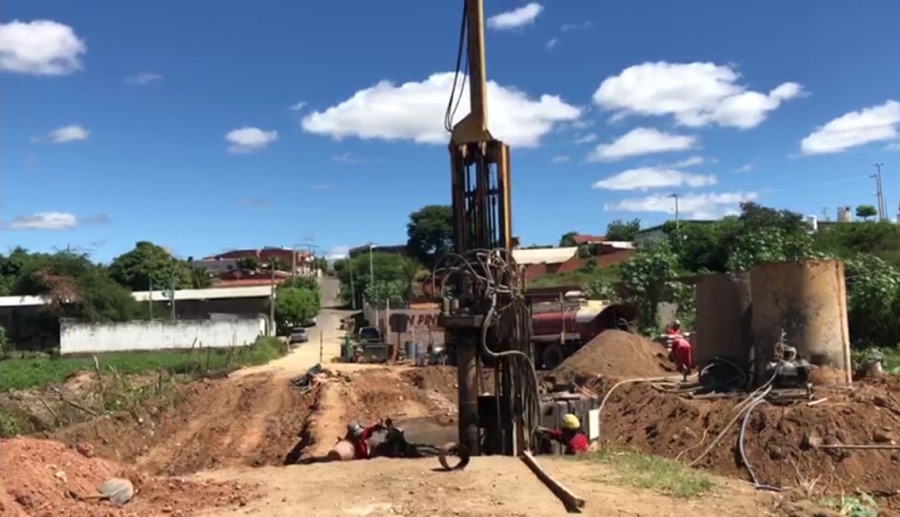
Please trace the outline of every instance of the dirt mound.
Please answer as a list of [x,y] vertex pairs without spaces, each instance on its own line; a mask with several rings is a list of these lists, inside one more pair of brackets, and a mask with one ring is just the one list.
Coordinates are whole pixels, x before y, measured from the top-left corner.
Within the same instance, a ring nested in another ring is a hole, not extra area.
[[276,379],[266,373],[237,379],[207,380],[182,386],[175,402],[160,410],[152,407],[140,413],[118,415],[113,418],[103,418],[71,427],[56,433],[52,436],[68,444],[91,443],[101,457],[133,462],[146,471],[156,474],[176,475],[227,466],[244,465],[254,466],[284,464],[308,438],[304,426],[316,401],[317,391],[302,393],[291,386],[288,379]]
[[[751,415],[746,429],[744,447],[752,468],[761,483],[779,486],[796,486],[818,479],[817,488],[834,492],[860,490],[873,494],[895,493],[900,487],[900,450],[880,450],[819,449],[809,445],[812,437],[819,437],[824,444],[870,444],[900,440],[900,378],[860,382],[852,388],[817,388],[817,397],[827,397],[829,401],[810,407],[804,402],[786,406],[766,404],[757,407]],[[620,387],[610,398],[601,416],[601,437],[641,451],[691,462],[701,454],[734,415],[733,408],[741,399],[693,400],[657,391],[646,384]],[[737,447],[740,424],[739,420],[697,465],[723,474],[749,479],[748,470],[742,465]],[[598,380],[591,388],[602,394],[612,386],[614,380]],[[888,504],[900,503],[891,497]]]
[[558,382],[570,382],[582,378],[591,378],[597,375],[619,377],[649,377],[671,374],[674,370],[667,358],[666,348],[662,345],[651,341],[639,335],[613,329],[604,331],[560,364],[551,374]]
[[[59,442],[26,438],[0,440],[0,469],[4,474],[0,495],[0,514],[10,516],[106,516],[110,515],[153,516],[166,513],[188,515],[206,507],[243,506],[252,495],[249,490],[235,483],[193,482],[150,478],[140,475],[134,468],[92,456],[92,448],[82,446],[76,451]],[[98,486],[108,477],[122,477],[132,481],[137,492],[133,500],[120,509],[111,503],[103,501],[79,501],[69,495],[70,490],[82,495],[95,494]]]

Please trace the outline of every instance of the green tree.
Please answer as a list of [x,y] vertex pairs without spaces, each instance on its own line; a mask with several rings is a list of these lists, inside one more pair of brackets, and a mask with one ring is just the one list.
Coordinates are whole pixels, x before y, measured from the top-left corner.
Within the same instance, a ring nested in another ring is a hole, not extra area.
[[821,227],[815,236],[815,249],[842,258],[852,258],[861,253],[873,255],[883,259],[888,263],[896,267],[900,267],[900,225],[894,224],[888,221],[878,221],[867,224],[837,224]]
[[559,243],[559,247],[573,247],[577,245],[575,241],[575,237],[578,233],[574,231],[569,231],[561,236]]
[[319,293],[310,289],[298,287],[282,287],[277,290],[275,302],[276,323],[279,328],[286,328],[293,325],[301,325],[309,323],[320,310],[320,298]]
[[253,271],[259,270],[260,266],[259,260],[253,256],[246,256],[241,258],[237,262],[237,267],[241,269]]
[[64,317],[82,319],[92,321],[125,321],[132,318],[137,312],[137,305],[128,289],[118,284],[111,278],[106,269],[91,262],[87,255],[62,252],[54,254],[34,254],[22,270],[14,289],[14,294],[41,296],[47,301],[46,310],[56,317]]
[[867,221],[872,217],[875,217],[878,213],[876,208],[872,205],[861,205],[857,207],[855,212],[856,216],[862,218]]
[[147,291],[150,287],[152,282],[153,289],[178,289],[190,284],[190,274],[187,265],[182,261],[172,256],[165,248],[146,241],[139,241],[132,250],[115,258],[110,265],[109,270],[111,277],[120,284],[134,291]]
[[288,278],[282,285],[282,287],[293,287],[310,290],[319,293],[320,291],[320,287],[316,278],[311,276],[297,276]]
[[633,241],[636,235],[640,230],[640,219],[636,218],[626,222],[619,219],[615,219],[608,224],[605,237],[611,241],[618,241],[629,242]]
[[900,320],[897,315],[900,314],[900,270],[889,265],[877,257],[862,254],[845,262],[845,272],[847,285],[848,315],[851,337],[854,345],[860,348],[873,346],[882,347],[893,347],[900,346]]
[[389,281],[377,281],[373,284],[367,287],[366,292],[367,299],[372,303],[378,306],[383,306],[389,303],[396,305],[404,302],[404,293],[406,292],[407,286],[405,282],[401,280],[391,280]]
[[659,302],[674,302],[679,304],[680,317],[691,316],[693,311],[692,294],[687,285],[675,279],[680,276],[678,256],[666,241],[653,241],[639,248],[636,253],[620,265],[621,282],[627,293],[626,298],[637,306],[640,312],[642,327],[657,332],[657,310]]
[[[404,256],[396,253],[374,252],[371,256],[372,267],[370,268],[370,257],[369,253],[360,253],[345,261],[345,266],[338,273],[338,277],[341,283],[341,296],[348,303],[351,299],[351,292],[356,294],[358,307],[361,302],[369,285],[373,282],[370,278],[370,270],[374,271],[375,282],[383,282],[400,281],[405,283],[408,275],[404,273]],[[353,279],[353,289],[349,288],[351,275]]]
[[453,219],[451,206],[445,205],[428,205],[410,214],[407,226],[407,248],[410,255],[429,267],[444,254],[453,249]]

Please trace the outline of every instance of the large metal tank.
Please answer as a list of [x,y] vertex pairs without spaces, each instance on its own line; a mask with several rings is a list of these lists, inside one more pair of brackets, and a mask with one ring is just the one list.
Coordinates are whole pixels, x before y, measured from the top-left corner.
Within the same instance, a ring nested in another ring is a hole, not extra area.
[[786,342],[797,349],[798,358],[803,358],[822,368],[813,377],[813,382],[823,384],[852,382],[844,265],[841,261],[777,262],[755,266],[750,271],[752,311],[752,325],[754,337],[755,370],[757,380],[762,378],[766,363],[773,359],[774,344],[779,340],[782,330],[786,333]]
[[749,364],[753,344],[750,275],[748,273],[734,274],[707,274],[698,278],[696,285],[696,314],[694,346],[694,362],[702,368],[713,358],[719,356],[743,364]]

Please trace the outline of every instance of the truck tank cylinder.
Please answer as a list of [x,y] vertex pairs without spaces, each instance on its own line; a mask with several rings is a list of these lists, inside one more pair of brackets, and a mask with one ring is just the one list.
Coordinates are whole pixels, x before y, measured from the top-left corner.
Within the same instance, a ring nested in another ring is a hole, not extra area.
[[774,345],[780,338],[782,330],[786,333],[786,345],[796,347],[798,358],[808,359],[811,364],[821,367],[813,376],[812,381],[817,384],[848,383],[852,381],[844,265],[842,261],[806,261],[773,263],[754,266],[750,271],[752,311],[752,325],[754,337],[754,362],[757,384],[765,383],[765,365],[774,358]]
[[699,276],[696,286],[696,316],[694,350],[694,360],[697,365],[704,366],[713,358],[719,356],[746,365],[750,359],[753,344],[750,278],[748,272],[740,274],[714,274]]
[[328,460],[333,461],[348,461],[354,459],[355,451],[353,444],[349,441],[345,440],[339,440],[327,455]]

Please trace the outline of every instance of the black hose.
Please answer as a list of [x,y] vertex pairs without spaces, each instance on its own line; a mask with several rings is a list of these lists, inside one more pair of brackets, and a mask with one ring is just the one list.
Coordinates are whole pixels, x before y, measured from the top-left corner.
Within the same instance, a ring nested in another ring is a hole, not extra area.
[[747,457],[744,446],[746,428],[753,410],[758,406],[766,402],[765,398],[760,398],[753,401],[745,410],[738,438],[738,446],[741,459],[742,462],[747,469],[755,488],[768,487],[760,483]]

